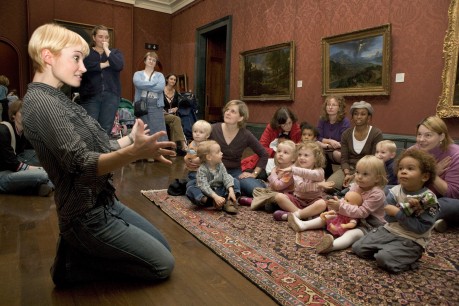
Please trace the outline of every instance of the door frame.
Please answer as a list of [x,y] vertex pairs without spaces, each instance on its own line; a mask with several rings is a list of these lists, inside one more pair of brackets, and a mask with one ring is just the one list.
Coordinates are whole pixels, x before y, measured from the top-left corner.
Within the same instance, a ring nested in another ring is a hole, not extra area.
[[226,43],[225,74],[225,92],[224,96],[226,101],[228,101],[230,84],[231,52],[231,46],[232,20],[232,16],[229,15],[201,27],[196,30],[195,62],[195,95],[199,102],[198,109],[198,117],[204,120],[205,108],[206,69],[207,37],[209,32],[211,32],[219,28],[226,28]]

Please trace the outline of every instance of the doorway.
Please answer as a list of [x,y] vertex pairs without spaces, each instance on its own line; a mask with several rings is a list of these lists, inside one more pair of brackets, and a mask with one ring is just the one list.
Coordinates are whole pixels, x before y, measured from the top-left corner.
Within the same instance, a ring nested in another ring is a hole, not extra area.
[[197,29],[196,48],[196,60],[195,73],[196,87],[195,91],[199,104],[199,117],[210,122],[222,121],[222,109],[228,99],[229,93],[230,65],[231,56],[230,52],[231,42],[231,16],[228,16]]
[[9,83],[8,90],[10,91],[15,88],[19,97],[21,97],[24,95],[22,83],[22,67],[20,59],[20,54],[18,49],[13,42],[4,37],[0,37],[0,75],[5,75],[9,79]]

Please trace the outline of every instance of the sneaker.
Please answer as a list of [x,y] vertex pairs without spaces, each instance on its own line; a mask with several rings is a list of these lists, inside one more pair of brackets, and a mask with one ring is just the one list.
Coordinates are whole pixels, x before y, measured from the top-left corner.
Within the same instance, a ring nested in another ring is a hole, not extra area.
[[51,194],[54,190],[55,189],[51,186],[47,184],[41,184],[39,187],[38,191],[38,195],[43,197],[47,197],[51,195]]
[[238,211],[235,205],[234,205],[235,203],[231,200],[227,200],[224,205],[223,208],[223,210],[229,214],[237,214]]
[[277,221],[287,221],[287,217],[289,213],[286,211],[280,210],[276,210],[273,214],[273,219]]
[[251,206],[251,205],[253,199],[249,197],[242,196],[238,199],[238,203],[243,206]]
[[434,228],[437,232],[442,233],[446,231],[448,227],[447,223],[442,219],[438,219],[434,224]]
[[328,234],[326,234],[323,238],[321,242],[320,242],[315,246],[317,254],[324,254],[330,252],[333,246],[333,243],[334,239],[332,235]]
[[299,232],[304,231],[300,228],[300,224],[301,220],[298,218],[292,213],[290,214],[288,214],[287,220],[288,218],[288,223],[289,227],[291,227],[295,232]]

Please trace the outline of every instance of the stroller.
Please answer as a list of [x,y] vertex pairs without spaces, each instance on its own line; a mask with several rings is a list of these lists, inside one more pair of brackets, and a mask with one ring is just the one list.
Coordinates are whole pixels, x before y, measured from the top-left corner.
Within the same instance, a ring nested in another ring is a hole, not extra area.
[[180,93],[178,99],[178,110],[176,114],[181,118],[182,125],[183,131],[188,142],[193,141],[192,128],[193,124],[197,121],[197,102],[196,98],[194,94],[190,92]]
[[131,129],[135,122],[134,109],[131,101],[127,100],[128,99],[121,98],[120,104],[117,112],[115,116],[115,119],[111,134],[113,137],[120,138],[128,134],[128,131]]

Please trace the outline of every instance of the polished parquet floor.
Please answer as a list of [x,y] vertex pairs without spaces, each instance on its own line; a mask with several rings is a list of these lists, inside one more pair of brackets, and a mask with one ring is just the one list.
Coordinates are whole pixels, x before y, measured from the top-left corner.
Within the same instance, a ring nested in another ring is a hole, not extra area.
[[155,189],[165,189],[176,177],[184,177],[185,173],[183,158],[175,157],[171,166],[158,163],[151,163],[140,161],[124,167],[115,173],[115,182],[119,199],[124,203],[144,216],[164,233],[172,248],[176,261],[176,267],[170,279],[164,282],[156,284],[100,282],[83,284],[67,289],[55,289],[49,274],[49,269],[53,261],[58,233],[57,219],[53,197],[48,198],[25,196],[0,195],[0,305],[99,305],[220,305],[276,305],[276,302],[201,243],[179,225],[141,195],[140,190]]

